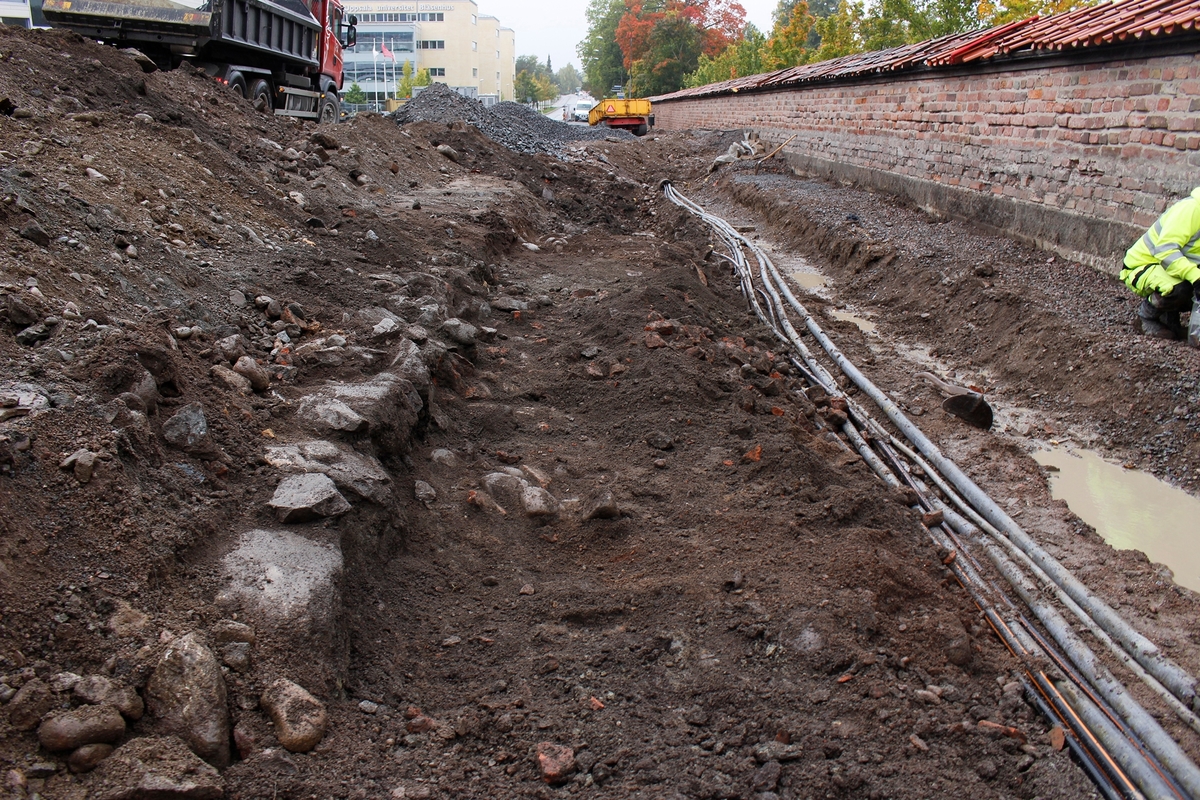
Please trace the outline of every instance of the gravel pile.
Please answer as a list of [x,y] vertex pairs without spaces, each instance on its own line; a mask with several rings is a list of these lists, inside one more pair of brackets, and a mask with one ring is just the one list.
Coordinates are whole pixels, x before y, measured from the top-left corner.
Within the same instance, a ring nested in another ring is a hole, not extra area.
[[625,131],[586,127],[571,125],[551,119],[521,104],[505,101],[488,109],[477,101],[462,96],[446,85],[436,83],[429,86],[395,113],[394,117],[401,125],[419,121],[451,123],[460,120],[472,125],[490,139],[516,152],[558,154],[565,145],[581,140],[613,139],[630,140],[637,138]]

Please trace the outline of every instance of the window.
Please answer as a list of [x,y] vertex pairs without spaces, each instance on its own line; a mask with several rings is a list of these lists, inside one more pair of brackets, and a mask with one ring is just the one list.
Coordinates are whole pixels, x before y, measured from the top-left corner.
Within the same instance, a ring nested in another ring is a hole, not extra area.
[[410,14],[408,15],[412,20],[426,22],[440,22],[444,21],[444,12],[438,12],[434,13],[430,12],[423,12],[418,14]]
[[471,17],[471,22],[473,25],[477,24],[477,15],[472,14]]
[[498,60],[501,56],[500,55],[500,51],[498,50],[494,52],[496,52],[496,57]]
[[471,67],[471,77],[474,78],[478,78],[479,76],[479,71],[476,67]]
[[501,79],[501,74],[500,72],[496,72],[496,79],[497,83],[499,83]]
[[472,43],[472,51],[477,51],[478,49],[478,43],[474,41]]
[[445,49],[445,44],[444,40],[416,40],[416,50],[440,50]]
[[431,77],[445,77],[445,68],[428,67],[428,72]]

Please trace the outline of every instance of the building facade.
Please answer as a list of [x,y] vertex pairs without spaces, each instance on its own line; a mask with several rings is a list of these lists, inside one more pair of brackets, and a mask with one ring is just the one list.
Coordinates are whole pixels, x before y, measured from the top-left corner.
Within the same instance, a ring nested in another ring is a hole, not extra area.
[[512,99],[515,74],[515,34],[511,29],[503,27],[497,18],[480,14],[475,0],[452,0],[448,2],[398,2],[383,0],[367,0],[347,3],[346,12],[358,16],[358,44],[345,53],[345,91],[357,83],[373,105],[395,95],[406,62],[411,64],[414,75],[421,69],[427,69],[433,81],[447,84],[466,96],[478,98],[486,103]]

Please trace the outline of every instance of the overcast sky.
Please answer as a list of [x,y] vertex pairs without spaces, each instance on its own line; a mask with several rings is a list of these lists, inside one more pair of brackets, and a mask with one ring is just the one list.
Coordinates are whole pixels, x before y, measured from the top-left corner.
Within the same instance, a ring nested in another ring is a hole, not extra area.
[[[543,61],[549,54],[555,71],[569,62],[581,68],[575,45],[585,37],[587,28],[585,14],[588,0],[476,0],[481,14],[498,17],[502,25],[515,31],[517,55],[536,55]],[[766,33],[771,27],[771,14],[778,0],[740,0],[747,12],[747,19]]]

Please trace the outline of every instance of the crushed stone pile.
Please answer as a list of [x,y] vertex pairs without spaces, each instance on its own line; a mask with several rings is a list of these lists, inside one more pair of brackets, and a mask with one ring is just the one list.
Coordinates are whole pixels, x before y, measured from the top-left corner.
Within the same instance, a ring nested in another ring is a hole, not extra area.
[[567,145],[576,141],[609,139],[623,141],[637,138],[626,131],[575,126],[551,119],[523,105],[512,102],[502,102],[489,109],[476,101],[461,95],[446,85],[436,83],[429,86],[394,114],[394,119],[401,124],[424,121],[449,123],[463,121],[473,126],[490,139],[514,151],[531,154],[539,153],[558,154]]

